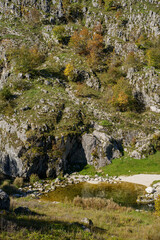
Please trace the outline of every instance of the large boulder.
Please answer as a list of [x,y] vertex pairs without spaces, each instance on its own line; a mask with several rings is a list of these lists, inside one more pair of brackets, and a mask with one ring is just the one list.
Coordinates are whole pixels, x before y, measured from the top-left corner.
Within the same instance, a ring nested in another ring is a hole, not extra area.
[[112,159],[121,157],[123,152],[122,143],[121,145],[121,140],[116,140],[104,133],[96,130],[91,134],[84,134],[82,137],[82,144],[87,161],[87,162],[89,165],[93,165],[97,168],[106,166],[106,165],[111,163]]
[[8,195],[3,191],[0,189],[0,209],[3,210],[9,210],[10,204],[10,199]]

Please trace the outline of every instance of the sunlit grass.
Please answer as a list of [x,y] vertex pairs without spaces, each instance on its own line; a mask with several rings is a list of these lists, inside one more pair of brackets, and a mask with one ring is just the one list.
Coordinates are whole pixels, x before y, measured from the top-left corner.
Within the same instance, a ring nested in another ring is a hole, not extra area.
[[156,154],[148,156],[147,158],[143,159],[134,159],[126,155],[126,154],[122,157],[117,159],[113,159],[111,164],[106,166],[101,169],[101,171],[96,170],[93,166],[86,165],[82,171],[79,173],[83,175],[88,175],[93,176],[96,174],[104,176],[107,174],[110,176],[130,175],[145,173],[152,174],[160,174],[160,152],[157,152]]
[[145,173],[150,173],[160,174],[160,152],[157,152],[156,154],[148,156],[147,158],[143,159],[134,159],[130,157],[126,156],[120,157],[122,158],[112,160],[112,164],[102,168],[104,173],[109,175],[112,176],[129,175]]
[[[38,214],[35,216],[16,215],[11,212],[8,214],[1,215],[1,221],[3,217],[6,221],[6,226],[1,223],[0,239],[9,240],[7,239],[19,240],[23,239],[36,240],[51,240],[49,239],[59,240],[63,239],[67,240],[99,240],[112,239],[119,240],[125,239],[129,240],[134,239],[134,240],[145,239],[160,239],[155,237],[159,235],[158,223],[160,218],[151,212],[137,212],[129,208],[118,206],[112,202],[107,208],[97,209],[97,201],[96,203],[96,207],[91,205],[88,209],[82,207],[74,206],[73,202],[68,202],[55,204],[52,202],[48,202],[36,200],[29,198],[21,198],[19,199],[12,199],[12,207],[13,209],[19,206],[29,207],[33,211]],[[81,220],[85,217],[91,219],[93,223],[93,227],[90,228],[90,232],[84,231],[81,224]]]

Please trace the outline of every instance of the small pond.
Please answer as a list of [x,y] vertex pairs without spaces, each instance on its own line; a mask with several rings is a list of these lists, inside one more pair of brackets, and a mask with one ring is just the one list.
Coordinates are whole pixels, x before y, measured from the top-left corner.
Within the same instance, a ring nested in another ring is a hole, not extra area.
[[144,192],[145,186],[136,184],[121,182],[123,183],[110,184],[108,183],[92,184],[85,182],[83,183],[76,184],[65,186],[67,187],[57,187],[54,192],[50,192],[42,197],[42,199],[50,201],[54,201],[63,202],[65,199],[72,200],[77,196],[79,196],[85,198],[89,198],[94,197],[110,199],[112,198],[115,202],[123,206],[128,206],[137,208],[138,206],[136,202],[138,196],[143,194]]

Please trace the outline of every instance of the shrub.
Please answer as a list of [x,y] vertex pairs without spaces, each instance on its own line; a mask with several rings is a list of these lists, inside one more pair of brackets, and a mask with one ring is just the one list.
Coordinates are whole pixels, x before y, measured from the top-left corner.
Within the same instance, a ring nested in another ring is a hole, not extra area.
[[132,52],[128,53],[128,54],[124,63],[124,64],[127,69],[131,67],[133,67],[137,69],[140,69],[142,65],[142,63],[140,61],[139,57],[134,54],[136,53],[133,52]]
[[30,10],[29,19],[31,24],[34,25],[36,25],[41,22],[40,21],[41,16],[40,11],[35,8],[32,7]]
[[146,54],[148,66],[150,67],[152,66],[156,68],[160,69],[160,49],[158,48],[152,48],[148,50]]
[[111,127],[113,124],[107,120],[103,120],[99,123],[104,127]]
[[74,48],[75,52],[79,54],[87,55],[88,54],[87,43],[90,38],[90,34],[87,28],[84,28],[80,31],[78,31],[74,32],[74,33],[71,37],[69,45]]
[[13,96],[11,92],[9,87],[6,86],[4,87],[3,88],[0,92],[0,94],[3,100],[10,100]]
[[110,0],[104,0],[105,4],[105,10],[108,11],[112,10],[116,10],[119,6],[117,2],[118,1]]
[[113,84],[117,83],[118,79],[122,77],[123,75],[122,71],[120,70],[119,69],[119,68],[114,65],[110,65],[107,73],[108,77],[107,82],[109,84]]
[[136,40],[136,44],[138,48],[142,49],[146,49],[151,48],[152,44],[153,46],[153,42],[151,42],[150,38],[149,40],[146,34],[142,34],[144,35],[140,35],[140,37]]
[[87,44],[88,52],[89,50],[88,59],[88,63],[90,67],[91,65],[92,69],[96,70],[101,60],[101,58],[103,51],[104,47],[103,40],[103,36],[100,34],[96,33],[94,34],[92,39],[88,40]]
[[53,30],[53,34],[60,43],[63,43],[64,39],[68,36],[66,34],[65,27],[61,25],[59,26],[55,26]]
[[155,202],[155,209],[158,216],[160,216],[160,196],[159,194]]
[[21,47],[16,49],[14,49],[9,52],[9,57],[10,59],[15,61],[15,69],[17,72],[26,73],[34,73],[35,69],[41,65],[44,61],[45,59],[45,55],[39,51],[37,47],[33,47],[31,48],[24,46]]
[[83,28],[80,32],[76,31],[71,37],[70,42],[70,46],[74,48],[75,52],[81,55],[83,55],[82,54],[87,56],[87,60],[88,64],[92,69],[97,70],[98,67],[102,61],[102,54],[104,49],[103,36],[99,33],[101,30],[100,26],[99,28],[97,27],[98,28],[94,30],[97,32],[92,32],[91,34],[87,28]]
[[160,134],[158,133],[156,134],[154,134],[152,139],[151,142],[151,143],[156,151],[160,151]]
[[38,175],[33,173],[32,175],[31,173],[30,180],[31,185],[32,184],[38,181],[39,181],[39,179]]
[[10,180],[5,180],[0,187],[1,189],[9,195],[12,195],[18,193],[18,191],[17,187],[12,184],[11,184]]
[[16,177],[13,183],[13,185],[14,185],[19,188],[20,187],[22,187],[24,183],[23,178],[21,177]]
[[26,90],[29,90],[31,88],[32,84],[27,81],[22,79],[19,79],[13,82],[13,86],[15,90],[24,90],[22,91]]
[[82,207],[84,209],[95,209],[99,210],[105,208],[109,209],[113,209],[118,210],[122,208],[123,207],[121,207],[111,199],[95,198],[82,198],[78,196],[73,199],[73,204],[78,207]]
[[74,69],[74,67],[72,63],[68,63],[66,66],[65,71],[64,69],[64,74],[68,79],[69,80],[73,81],[75,76]]
[[71,4],[69,3],[67,8],[66,15],[67,20],[70,21],[76,22],[77,19],[81,19],[83,18],[83,14],[82,7],[77,1],[77,3]]
[[134,103],[134,98],[132,94],[132,91],[130,86],[124,78],[120,78],[117,82],[117,84],[113,86],[113,95],[111,101],[112,105],[119,108],[120,111],[132,110]]

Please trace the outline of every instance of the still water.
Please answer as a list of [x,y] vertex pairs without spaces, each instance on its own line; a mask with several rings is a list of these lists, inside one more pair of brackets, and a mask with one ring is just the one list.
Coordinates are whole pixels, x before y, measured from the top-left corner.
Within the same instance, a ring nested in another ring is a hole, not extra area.
[[85,198],[89,198],[94,197],[110,199],[112,198],[115,202],[123,206],[138,207],[137,203],[136,202],[138,196],[143,194],[144,192],[145,186],[136,184],[128,183],[121,183],[111,184],[107,183],[93,184],[88,183],[84,182],[86,183],[81,183],[77,184],[69,185],[65,187],[57,187],[56,190],[47,194],[42,197],[45,200],[62,202],[67,199],[73,201],[74,197],[79,196]]

